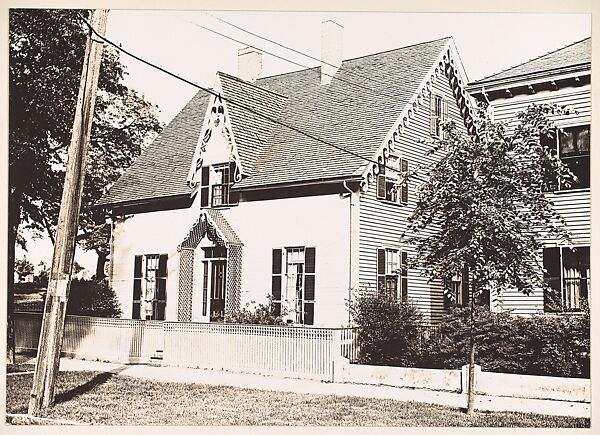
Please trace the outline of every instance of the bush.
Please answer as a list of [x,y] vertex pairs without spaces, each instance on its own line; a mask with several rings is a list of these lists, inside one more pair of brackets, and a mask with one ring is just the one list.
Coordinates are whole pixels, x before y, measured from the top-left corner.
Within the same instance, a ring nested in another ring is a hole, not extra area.
[[[502,313],[493,313],[482,307],[476,307],[475,318],[476,363],[481,365],[483,371],[570,377],[589,377],[589,311],[580,316],[549,316],[541,315],[528,318]],[[466,308],[452,308],[441,322],[439,335],[430,339],[425,345],[420,366],[434,368],[457,369],[468,362],[470,319],[470,310]]]
[[72,280],[70,288],[70,293],[67,308],[67,314],[74,315],[101,317],[119,317],[123,314],[114,290],[108,286],[107,281],[79,280]]
[[[271,295],[267,295],[268,303],[255,305],[252,301],[253,309],[249,309],[252,303],[247,303],[246,306],[239,311],[225,317],[225,322],[230,323],[264,325],[286,325],[280,314],[279,316],[275,314],[275,308],[273,304]],[[287,313],[282,312],[282,316]]]
[[410,303],[400,302],[392,298],[369,293],[361,295],[351,306],[353,317],[359,329],[359,350],[358,361],[362,364],[411,367],[416,365],[419,359],[420,351],[422,316],[416,307]]

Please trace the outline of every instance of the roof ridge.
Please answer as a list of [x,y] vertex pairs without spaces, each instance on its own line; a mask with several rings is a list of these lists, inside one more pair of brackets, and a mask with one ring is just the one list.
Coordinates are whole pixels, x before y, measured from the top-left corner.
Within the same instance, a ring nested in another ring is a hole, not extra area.
[[279,93],[262,87],[257,85],[256,84],[242,79],[238,77],[221,71],[217,71],[217,75],[221,75],[234,80],[242,83],[246,85],[249,85],[260,90],[276,95],[283,98],[288,99],[288,96]]
[[[452,36],[447,36],[441,38],[425,41],[391,49],[355,57],[344,59],[343,58],[342,63],[359,59],[382,54],[400,50],[421,45],[429,44],[433,42],[440,41],[446,39],[452,39]],[[315,66],[286,72],[263,77],[261,77],[257,80],[270,79],[275,77],[298,73],[311,70],[319,70],[322,66]]]
[[355,57],[353,58],[345,59],[341,62],[346,62],[363,58],[382,54],[400,50],[417,46],[422,45],[428,44],[439,41],[447,39],[452,39],[452,35],[436,39],[417,43],[411,44],[404,46],[378,52],[364,55]]
[[[537,56],[525,61],[515,65],[513,65],[495,73],[484,77],[474,82],[475,83],[487,80],[502,73],[542,58],[549,55],[556,53],[567,48],[583,42],[584,41],[591,38],[591,36],[568,44],[564,46]],[[589,63],[587,62],[583,62],[580,64]]]

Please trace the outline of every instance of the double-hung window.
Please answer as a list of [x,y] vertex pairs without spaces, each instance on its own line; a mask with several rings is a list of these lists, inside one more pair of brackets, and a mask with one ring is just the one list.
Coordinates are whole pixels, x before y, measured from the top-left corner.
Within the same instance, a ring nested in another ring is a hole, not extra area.
[[236,165],[235,162],[216,164],[201,167],[201,178],[200,195],[201,207],[217,207],[236,205],[239,201],[239,190],[233,188]]
[[549,288],[545,289],[544,298],[544,311],[549,312],[574,311],[581,310],[583,301],[589,298],[590,280],[590,247],[555,247],[543,249],[543,258],[545,273],[545,280]]
[[547,146],[553,154],[558,156],[562,162],[566,165],[577,179],[569,179],[559,183],[554,175],[546,177],[546,185],[548,190],[564,190],[584,188],[590,188],[590,124],[578,126],[566,127],[557,129],[550,135],[540,137],[541,144]]
[[298,324],[314,325],[315,287],[315,273],[316,251],[315,247],[291,247],[283,249],[272,249],[272,298],[276,315],[281,315],[281,307],[285,307],[291,320]]
[[460,273],[456,273],[449,278],[445,280],[444,300],[444,304],[447,308],[452,305],[465,306],[469,303],[469,278],[467,270],[463,269]]
[[385,164],[380,166],[379,173],[377,177],[377,198],[379,199],[396,203],[406,204],[408,201],[408,181],[405,179],[401,186],[399,183],[400,175],[408,173],[408,161],[400,158],[394,155],[389,155],[385,160]]
[[431,92],[430,97],[430,135],[437,138],[443,138],[443,123],[448,120],[448,103],[446,99],[439,95]]
[[400,297],[402,301],[407,301],[408,280],[407,257],[406,251],[396,249],[382,248],[377,249],[377,288],[379,294],[391,297],[397,299],[399,295],[398,289],[400,288]]
[[167,266],[167,255],[152,254],[135,256],[134,263],[133,307],[132,314],[132,319],[153,320],[165,320],[166,292]]

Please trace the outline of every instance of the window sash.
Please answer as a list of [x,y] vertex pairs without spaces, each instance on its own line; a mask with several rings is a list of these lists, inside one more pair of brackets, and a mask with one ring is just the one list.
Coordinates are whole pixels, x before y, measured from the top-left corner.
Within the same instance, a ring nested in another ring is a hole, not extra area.
[[570,180],[559,183],[554,175],[546,176],[546,189],[550,191],[557,190],[567,190],[590,187],[590,135],[591,131],[589,123],[584,125],[555,128],[550,136],[544,136],[540,137],[540,143],[544,146],[548,146],[554,155],[558,155],[561,160],[578,179],[578,181]]
[[133,319],[154,320],[165,320],[166,294],[167,266],[168,257],[167,254],[147,254],[135,256],[134,263],[134,279],[132,317]]
[[574,251],[567,247],[560,248],[546,248],[543,252],[544,267],[546,271],[544,275],[545,281],[549,288],[544,290],[544,308],[546,312],[565,311],[578,311],[582,309],[582,300],[588,298],[591,281],[590,272],[590,247],[575,247]]

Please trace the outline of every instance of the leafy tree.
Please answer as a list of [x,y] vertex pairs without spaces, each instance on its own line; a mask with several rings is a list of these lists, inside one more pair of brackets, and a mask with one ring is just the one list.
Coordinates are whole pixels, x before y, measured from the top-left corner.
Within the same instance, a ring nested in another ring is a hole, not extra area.
[[[36,9],[11,9],[9,17],[9,236],[8,270],[10,278],[14,269],[15,245],[19,241],[24,244],[19,232],[27,227],[35,233],[47,233],[53,242],[64,178],[64,171],[73,122],[88,29],[80,19],[79,13],[87,17],[90,12],[61,9],[48,10]],[[140,95],[123,84],[125,71],[117,52],[109,47],[104,47],[98,87],[80,218],[79,244],[85,249],[97,251],[99,258],[98,269],[102,270],[108,251],[107,245],[108,233],[101,210],[94,209],[93,204],[134,160],[148,141],[162,128],[155,115],[155,108]],[[8,284],[9,326],[9,337],[11,333],[10,321],[13,303],[12,281]]]
[[15,261],[15,270],[19,277],[19,280],[23,280],[27,276],[33,273],[34,271],[34,265],[29,261],[25,258],[23,258]]
[[[434,150],[441,148],[448,150],[445,156],[426,169],[427,177],[419,189],[417,205],[409,220],[409,226],[403,238],[415,244],[415,254],[410,263],[412,267],[422,267],[432,279],[444,279],[468,270],[471,297],[471,330],[474,325],[473,302],[476,296],[492,289],[515,288],[526,294],[545,286],[543,279],[543,267],[539,254],[543,237],[568,241],[569,237],[562,218],[553,208],[545,193],[545,181],[543,174],[555,176],[564,182],[573,176],[552,151],[540,143],[539,135],[553,135],[554,128],[547,115],[566,111],[554,105],[533,105],[517,116],[518,124],[512,130],[502,123],[491,123],[484,106],[479,107],[475,113],[477,136],[469,136],[450,122],[445,128],[445,137],[434,146]],[[475,346],[472,329],[469,358],[471,378],[474,370]],[[467,412],[473,412],[473,396],[471,383]],[[432,233],[428,231],[433,226],[439,230]]]

